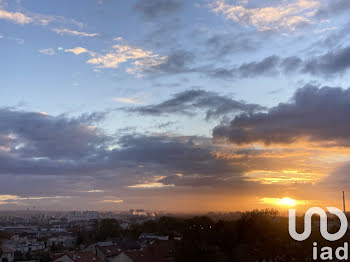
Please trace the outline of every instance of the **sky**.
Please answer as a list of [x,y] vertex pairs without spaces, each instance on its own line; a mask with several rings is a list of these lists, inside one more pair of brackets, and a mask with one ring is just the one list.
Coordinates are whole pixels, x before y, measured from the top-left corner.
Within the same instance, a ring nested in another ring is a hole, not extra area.
[[141,0],[120,1],[114,0],[0,0],[0,130],[0,210],[34,209],[39,210],[125,210],[137,208],[170,212],[242,211],[270,207],[282,210],[293,204],[300,211],[312,206],[341,206],[341,191],[347,192],[350,182],[350,92],[348,88],[350,62],[349,27],[350,2],[346,0]]

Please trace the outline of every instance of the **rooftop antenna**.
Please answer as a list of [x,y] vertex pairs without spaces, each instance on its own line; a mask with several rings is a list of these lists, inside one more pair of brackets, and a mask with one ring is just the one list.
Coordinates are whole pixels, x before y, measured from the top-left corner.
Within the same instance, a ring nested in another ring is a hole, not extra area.
[[343,197],[343,210],[344,214],[346,214],[346,210],[345,199],[345,195],[344,191],[342,191]]

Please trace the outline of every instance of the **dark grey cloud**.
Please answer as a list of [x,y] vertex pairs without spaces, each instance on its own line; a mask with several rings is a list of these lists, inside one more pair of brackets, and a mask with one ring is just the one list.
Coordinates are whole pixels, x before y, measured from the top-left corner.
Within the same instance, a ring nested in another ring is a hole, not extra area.
[[206,46],[209,48],[205,51],[211,54],[215,54],[215,58],[222,57],[233,54],[233,53],[250,52],[257,50],[260,44],[251,36],[240,34],[242,35],[222,34],[216,34],[207,39]]
[[[108,188],[105,181],[117,181],[119,187],[135,184],[140,180],[149,180],[160,174],[168,176],[181,172],[185,177],[196,177],[192,185],[199,181],[203,184],[210,185],[209,181],[218,183],[225,177],[236,177],[239,181],[243,170],[240,166],[232,167],[227,160],[217,158],[211,153],[215,148],[208,139],[197,137],[169,137],[164,135],[152,136],[120,133],[112,137],[92,125],[103,119],[104,114],[96,113],[82,115],[78,117],[70,117],[66,115],[52,116],[40,113],[1,109],[0,114],[0,177],[21,177],[22,181],[32,177],[39,180],[41,175],[46,183],[53,183],[53,179],[45,179],[45,177],[57,177],[61,184],[65,184],[66,191],[62,190],[67,193],[67,188],[73,192],[71,185],[76,185],[78,190],[93,181],[97,181],[101,185]],[[14,191],[19,190],[19,187],[10,189]]]
[[335,50],[340,49],[347,45],[350,31],[350,23],[346,23],[339,28],[337,28],[334,30],[329,31],[328,33],[323,36],[323,35],[309,46],[305,49],[309,52],[324,52],[325,48],[327,50]]
[[240,65],[231,67],[214,68],[208,69],[206,73],[210,76],[218,78],[234,79],[245,78],[249,78],[261,76],[266,76],[275,75],[279,73],[278,68],[280,60],[279,56],[274,55],[265,58],[259,61],[253,61],[248,63],[244,63]]
[[283,60],[280,65],[283,72],[288,73],[293,73],[297,71],[300,67],[302,64],[302,59],[296,56],[292,56],[284,59]]
[[[192,53],[188,51],[182,50],[172,50],[168,55],[166,61],[163,63],[148,69],[148,73],[152,72],[156,72],[160,74],[178,74],[185,73],[196,72],[196,69],[192,67],[194,63],[195,59],[195,55]],[[143,72],[147,73],[147,70]]]
[[175,124],[177,123],[174,121],[169,121],[167,122],[161,123],[156,125],[157,128],[160,129],[166,128],[174,125]]
[[147,34],[143,40],[142,38],[142,45],[151,49],[155,49],[160,51],[169,52],[169,50],[179,49],[182,45],[178,36],[179,32],[186,27],[182,20],[175,16],[173,19],[162,20],[162,23],[158,23],[154,30]]
[[323,55],[308,59],[305,62],[302,69],[303,72],[312,74],[313,75],[325,76],[340,75],[349,69],[350,65],[350,46],[331,51]]
[[[131,161],[143,165],[143,169],[148,167],[146,166],[152,164],[153,175],[158,173],[167,176],[157,181],[163,183],[181,185],[186,181],[185,184],[193,186],[212,186],[222,182],[229,177],[234,181],[242,181],[241,177],[246,168],[242,165],[233,166],[230,162],[224,159],[217,158],[213,153],[215,147],[202,141],[197,137],[172,137],[160,136],[128,135],[122,137],[119,142],[122,149],[113,150],[110,156],[110,161],[114,162],[127,161]],[[176,182],[174,179],[175,177],[179,179]],[[154,165],[159,165],[156,169]],[[177,173],[182,175],[174,175]]]
[[323,8],[320,9],[316,14],[316,16],[321,17],[331,17],[335,15],[343,14],[350,10],[350,5],[349,1],[345,0],[334,0],[330,1],[327,1]]
[[199,65],[199,61],[196,61],[194,53],[182,50],[178,50],[170,53],[165,63],[149,68],[144,72],[152,75],[153,76],[169,75],[174,74],[197,73],[207,76],[217,78],[230,79],[250,78],[262,76],[270,76],[279,74],[280,64],[281,58],[275,55],[264,58],[259,61],[254,61],[238,65],[221,67],[216,67],[213,65]]
[[193,115],[196,110],[205,110],[206,118],[208,120],[212,118],[216,118],[221,117],[227,114],[231,114],[239,112],[249,112],[249,113],[265,109],[261,106],[256,104],[248,104],[243,101],[237,101],[225,96],[219,95],[218,93],[201,90],[187,90],[176,94],[171,98],[161,103],[153,105],[130,108],[124,108],[124,110],[141,114],[157,116],[169,114],[180,114]]
[[275,69],[278,64],[280,60],[280,58],[279,57],[274,55],[275,56],[270,56],[258,62],[254,62],[246,63],[242,64],[238,69],[238,72],[239,76],[243,78],[248,77],[253,77],[257,75],[263,75],[272,74],[278,72]]
[[183,8],[183,1],[179,0],[146,0],[148,1],[142,0],[138,0],[134,7],[135,10],[140,13],[147,19],[153,19],[161,17],[166,17],[175,13],[179,11]]
[[[40,113],[19,111],[15,111],[7,109],[0,109],[0,134],[2,139],[0,142],[3,146],[11,146],[7,149],[12,153],[24,157],[28,156],[33,157],[48,157],[54,159],[79,158],[106,146],[109,138],[100,134],[98,129],[94,127],[94,124],[102,120],[106,114],[98,113],[87,114],[74,118],[69,118],[63,115],[55,117]],[[3,141],[5,137],[7,141]]]
[[250,143],[260,141],[266,144],[275,143],[292,143],[300,138],[307,138],[314,141],[329,142],[338,143],[344,146],[350,146],[350,117],[350,89],[325,87],[319,88],[310,84],[297,90],[292,100],[288,103],[282,103],[275,107],[269,109],[268,112],[260,112],[249,114],[242,114],[234,117],[230,123],[217,126],[213,131],[214,138],[227,138],[232,142],[238,144]]
[[23,174],[32,175],[60,175],[65,176],[86,174],[87,175],[91,175],[96,171],[97,167],[95,163],[84,160],[69,160],[63,161],[50,159],[46,157],[39,158],[26,156],[26,158],[20,157],[14,154],[10,154],[1,152],[0,155],[0,175],[6,174],[19,175]]
[[[217,33],[209,37],[205,33],[203,38],[203,31],[197,30],[186,31],[187,25],[182,23],[179,19],[174,19],[163,23],[145,39],[145,41],[152,49],[155,46],[167,56],[166,62],[149,68],[144,68],[143,72],[153,77],[157,77],[165,75],[193,73],[205,74],[216,69],[214,66],[219,61],[222,63],[230,63],[233,54],[240,54],[244,52],[252,52],[261,47],[262,35],[257,36],[250,33],[228,34]],[[181,34],[186,38],[192,39],[190,46],[196,46],[191,48],[184,43],[178,41]]]
[[292,56],[284,58],[275,55],[267,57],[259,61],[254,61],[231,67],[215,68],[210,68],[206,70],[198,70],[204,73],[205,71],[207,75],[218,78],[231,79],[250,78],[262,76],[274,76],[283,73],[287,74],[292,73],[302,73],[326,78],[343,75],[350,67],[350,46],[341,47],[333,51],[330,51],[324,54],[303,59],[297,56]]
[[52,116],[41,113],[33,112],[17,111],[12,109],[2,108],[0,111],[0,175],[13,174],[17,175],[22,174],[49,175],[69,175],[82,173],[91,174],[96,171],[98,165],[97,163],[102,161],[104,153],[112,138],[104,134],[94,125],[104,119],[105,113],[98,113],[86,114],[76,117],[69,117],[65,115]]

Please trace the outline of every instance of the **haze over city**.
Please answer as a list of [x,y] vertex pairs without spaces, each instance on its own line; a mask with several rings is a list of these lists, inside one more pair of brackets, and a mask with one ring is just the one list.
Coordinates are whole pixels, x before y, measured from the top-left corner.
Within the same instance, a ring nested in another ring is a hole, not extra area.
[[329,206],[342,207],[342,194],[350,186],[350,91],[349,87],[350,49],[349,42],[350,22],[349,18],[350,0],[292,0],[288,1],[232,0],[146,0],[119,1],[105,0],[51,0],[0,0],[0,85],[3,91],[0,97],[0,210],[73,210],[118,210],[141,209],[174,212],[241,211],[274,207],[284,213],[290,206],[302,211],[312,206]]

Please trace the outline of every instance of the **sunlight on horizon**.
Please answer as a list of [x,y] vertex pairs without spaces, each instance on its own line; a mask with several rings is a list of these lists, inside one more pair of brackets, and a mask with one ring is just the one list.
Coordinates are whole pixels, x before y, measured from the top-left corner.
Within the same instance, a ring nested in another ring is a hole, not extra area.
[[262,198],[261,201],[262,202],[264,203],[277,205],[293,207],[300,203],[301,201],[296,200],[288,197],[284,197],[282,198]]

